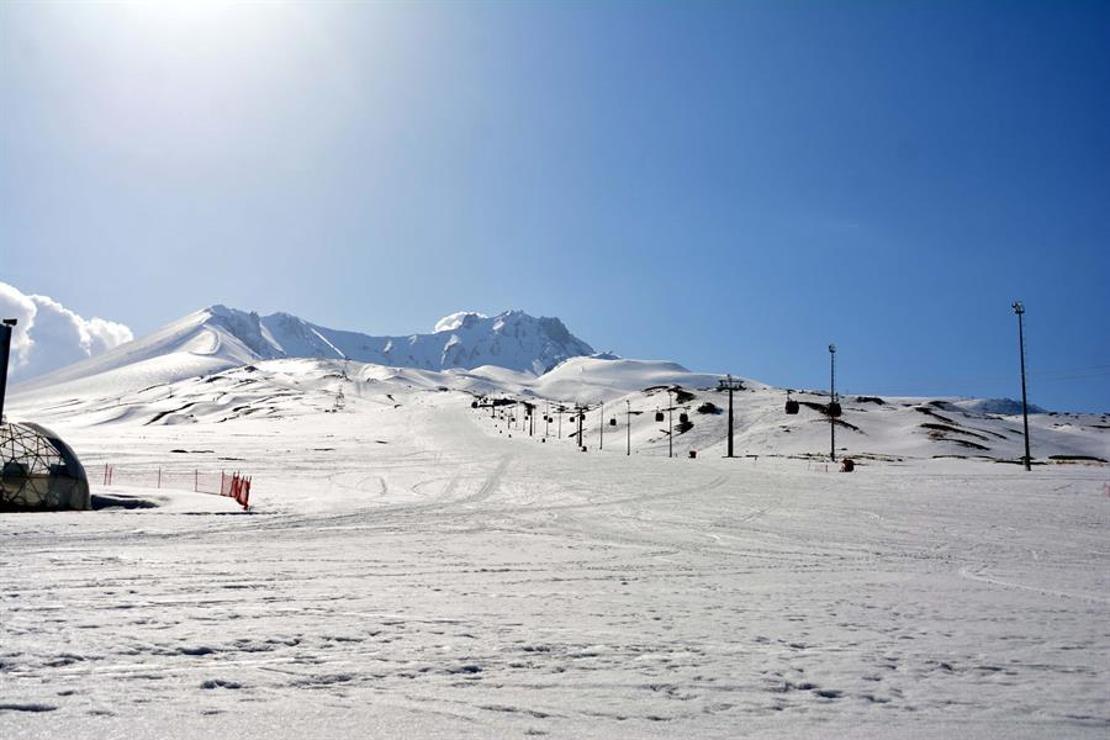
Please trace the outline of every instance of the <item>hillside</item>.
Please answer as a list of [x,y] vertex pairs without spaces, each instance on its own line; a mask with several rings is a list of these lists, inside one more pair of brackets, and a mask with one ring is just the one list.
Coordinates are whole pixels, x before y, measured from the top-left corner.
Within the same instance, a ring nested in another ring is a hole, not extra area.
[[[668,389],[673,389],[674,451],[679,454],[723,455],[725,450],[727,394],[716,390],[719,375],[695,373],[671,362],[576,357],[539,376],[493,366],[441,371],[394,367],[343,360],[279,359],[220,369],[209,374],[132,388],[114,385],[113,378],[133,381],[134,364],[75,383],[21,390],[10,400],[10,415],[70,428],[122,424],[146,426],[233,424],[246,419],[306,419],[317,415],[336,414],[319,423],[342,435],[343,419],[384,407],[401,419],[415,402],[431,393],[436,406],[482,406],[473,412],[476,433],[524,437],[522,403],[538,408],[533,440],[545,434],[570,445],[572,406],[588,405],[584,437],[591,451],[605,442],[605,452],[623,452],[630,441],[635,454],[668,455],[669,418],[656,422],[656,414],[668,410]],[[842,397],[843,415],[836,420],[838,455],[895,462],[902,459],[947,457],[1015,461],[1022,455],[1021,415],[992,413],[1006,404],[979,399],[852,396]],[[827,457],[831,443],[826,396],[819,392],[795,392],[799,413],[785,414],[785,391],[746,379],[735,395],[735,442],[737,455]],[[1107,415],[1038,413],[1031,415],[1033,454],[1039,460],[1090,462],[1110,459],[1110,419]],[[494,398],[505,405],[493,412],[485,405]],[[150,358],[145,365],[157,367],[158,358]]]

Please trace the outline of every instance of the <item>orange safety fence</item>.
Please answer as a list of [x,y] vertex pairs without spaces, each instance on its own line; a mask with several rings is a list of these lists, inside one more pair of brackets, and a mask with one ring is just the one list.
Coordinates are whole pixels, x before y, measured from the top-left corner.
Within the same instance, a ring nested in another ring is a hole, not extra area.
[[229,474],[224,471],[214,472],[209,471],[156,468],[147,469],[116,466],[112,464],[105,464],[103,468],[103,482],[104,486],[117,485],[184,490],[223,496],[233,498],[245,509],[249,508],[249,499],[251,487],[251,478],[236,472]]

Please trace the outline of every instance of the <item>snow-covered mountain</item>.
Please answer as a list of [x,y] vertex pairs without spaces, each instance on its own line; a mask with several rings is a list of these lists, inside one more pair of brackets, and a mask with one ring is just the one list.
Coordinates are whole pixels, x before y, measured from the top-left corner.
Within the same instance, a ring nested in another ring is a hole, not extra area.
[[216,304],[183,317],[142,338],[120,346],[108,352],[23,383],[20,390],[62,385],[85,385],[95,377],[111,371],[114,384],[122,390],[175,381],[265,360],[291,358],[345,359],[388,366],[437,370],[492,365],[537,376],[569,358],[593,354],[593,348],[573,335],[558,318],[534,317],[521,311],[509,311],[490,317],[471,312],[454,313],[438,321],[434,333],[379,337],[324,327],[284,312],[264,316]]
[[[286,313],[278,313],[263,317],[248,313],[245,318],[257,323],[263,342],[260,352],[271,351],[278,357],[342,358],[383,365],[438,370],[491,365],[540,375],[570,357],[594,354],[594,349],[573,335],[558,318],[536,317],[515,309],[490,317],[472,312],[458,312],[438,321],[434,333],[377,337],[354,332],[327,329]],[[244,319],[242,312],[234,312],[236,322]]]

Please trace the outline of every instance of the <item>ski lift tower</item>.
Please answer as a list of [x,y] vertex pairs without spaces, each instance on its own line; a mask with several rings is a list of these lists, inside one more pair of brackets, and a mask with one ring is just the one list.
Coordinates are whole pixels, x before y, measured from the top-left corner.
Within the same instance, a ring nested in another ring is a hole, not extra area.
[[577,442],[580,449],[585,450],[586,446],[584,440],[584,423],[586,418],[586,414],[589,410],[588,404],[575,403],[574,414],[577,421]]
[[728,390],[729,397],[728,414],[728,433],[727,458],[734,458],[734,433],[733,394],[735,390],[741,390],[743,386],[740,380],[733,379],[730,374],[726,378],[719,381],[718,390]]

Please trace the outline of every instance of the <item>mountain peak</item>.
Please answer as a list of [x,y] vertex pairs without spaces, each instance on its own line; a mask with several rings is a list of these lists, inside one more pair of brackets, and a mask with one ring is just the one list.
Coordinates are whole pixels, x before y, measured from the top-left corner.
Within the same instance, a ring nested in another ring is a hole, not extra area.
[[477,312],[460,311],[448,315],[437,321],[433,329],[433,333],[447,332],[461,328],[471,326],[479,320],[489,318],[485,315]]

